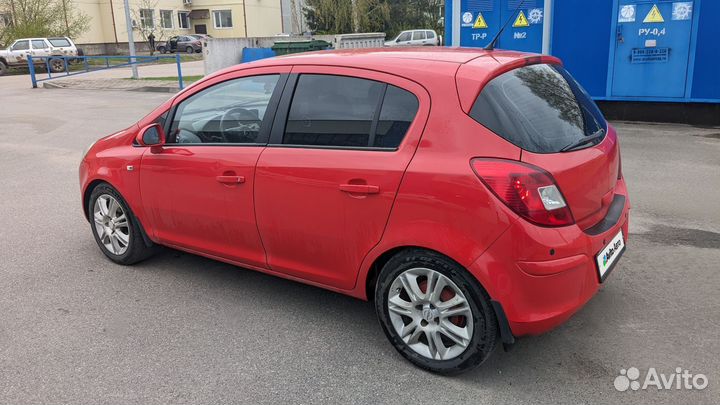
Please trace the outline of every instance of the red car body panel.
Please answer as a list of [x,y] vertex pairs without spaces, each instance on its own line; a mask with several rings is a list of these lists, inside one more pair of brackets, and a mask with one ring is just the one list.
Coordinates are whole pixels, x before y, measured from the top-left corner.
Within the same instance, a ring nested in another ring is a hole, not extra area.
[[[621,230],[627,240],[629,201],[624,180],[619,175],[619,143],[612,127],[599,145],[563,154],[532,154],[506,141],[467,115],[482,87],[496,75],[532,63],[561,63],[555,58],[504,51],[488,52],[476,49],[420,48],[322,52],[268,59],[222,70],[191,86],[128,129],[97,142],[82,161],[80,175],[85,210],[90,189],[101,180],[109,183],[118,190],[153,241],[205,256],[365,299],[376,262],[387,253],[410,245],[439,251],[464,266],[502,307],[513,335],[537,334],[554,327],[576,312],[601,287],[594,256]],[[227,79],[265,73],[328,73],[371,79],[396,85],[418,96],[419,111],[397,152],[286,147],[282,145],[252,146],[182,146],[178,144],[152,148],[132,146],[139,129],[151,123],[187,96]],[[553,228],[534,225],[519,217],[494,195],[471,169],[470,161],[478,156],[527,162],[550,172],[567,201],[577,224]],[[593,235],[586,231],[604,218],[615,195],[626,197],[619,222]],[[245,182],[229,185],[216,181],[222,175],[242,176]]]

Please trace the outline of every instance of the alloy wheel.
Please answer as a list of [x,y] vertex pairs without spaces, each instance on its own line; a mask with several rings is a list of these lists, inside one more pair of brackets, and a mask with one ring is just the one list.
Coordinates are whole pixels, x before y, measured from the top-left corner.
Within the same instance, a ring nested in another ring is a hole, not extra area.
[[95,202],[93,211],[94,227],[97,235],[100,241],[107,250],[115,255],[121,255],[127,251],[130,240],[130,230],[127,216],[121,205],[114,197],[107,194],[103,194],[98,197]]
[[435,360],[450,360],[462,354],[467,348],[473,336],[473,316],[468,300],[458,286],[449,278],[437,271],[425,268],[414,268],[405,271],[396,277],[391,286],[387,300],[388,313],[395,332],[412,350],[424,357]]

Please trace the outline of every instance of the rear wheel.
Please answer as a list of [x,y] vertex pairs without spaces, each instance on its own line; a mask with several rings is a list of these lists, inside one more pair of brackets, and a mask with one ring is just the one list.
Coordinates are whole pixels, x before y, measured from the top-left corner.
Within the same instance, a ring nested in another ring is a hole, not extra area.
[[158,49],[161,54],[165,54],[167,53],[167,49],[164,47],[159,47]]
[[57,73],[65,71],[65,61],[64,59],[56,58],[52,58],[49,62],[50,69],[53,73]]
[[488,295],[475,279],[465,269],[446,257],[431,251],[412,249],[400,253],[391,259],[381,270],[375,292],[376,311],[385,334],[400,353],[418,367],[441,374],[456,374],[478,366],[491,354],[496,344],[498,334],[496,317]]
[[192,47],[187,47],[186,49],[186,53],[190,54],[194,54],[195,52],[194,48]]
[[94,237],[102,252],[114,262],[126,265],[133,264],[145,259],[153,253],[153,246],[147,246],[143,238],[142,231],[137,221],[127,205],[118,192],[107,184],[101,184],[92,191],[88,208],[88,213]]

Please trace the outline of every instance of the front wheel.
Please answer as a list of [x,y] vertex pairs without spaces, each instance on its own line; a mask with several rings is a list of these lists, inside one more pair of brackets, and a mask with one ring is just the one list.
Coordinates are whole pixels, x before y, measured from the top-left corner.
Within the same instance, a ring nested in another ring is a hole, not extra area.
[[375,307],[381,325],[388,339],[403,356],[417,366],[432,372],[443,374],[456,374],[473,368],[484,362],[494,349],[498,337],[497,320],[488,295],[475,279],[465,269],[446,257],[431,251],[413,249],[399,253],[384,266],[379,275],[375,293]]
[[94,237],[102,252],[113,261],[120,264],[128,265],[136,263],[149,257],[153,252],[153,248],[145,243],[139,224],[123,199],[115,189],[106,184],[101,184],[93,190],[89,201],[88,212]]
[[0,76],[2,76],[6,74],[8,68],[7,67],[1,60],[0,63]]

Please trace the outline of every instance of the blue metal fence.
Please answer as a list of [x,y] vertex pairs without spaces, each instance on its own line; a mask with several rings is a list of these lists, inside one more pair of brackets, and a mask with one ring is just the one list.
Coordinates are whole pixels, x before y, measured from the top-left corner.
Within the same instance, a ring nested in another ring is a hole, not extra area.
[[[162,59],[174,59],[177,67],[178,81],[178,85],[181,90],[184,88],[180,54],[172,56],[49,56],[35,57],[28,55],[28,66],[33,88],[37,88],[37,83],[40,82],[64,77],[73,76],[97,71],[152,63],[160,61]],[[47,77],[39,78],[36,69],[36,63],[41,66],[44,65],[47,73]],[[81,66],[80,70],[76,66]]]

